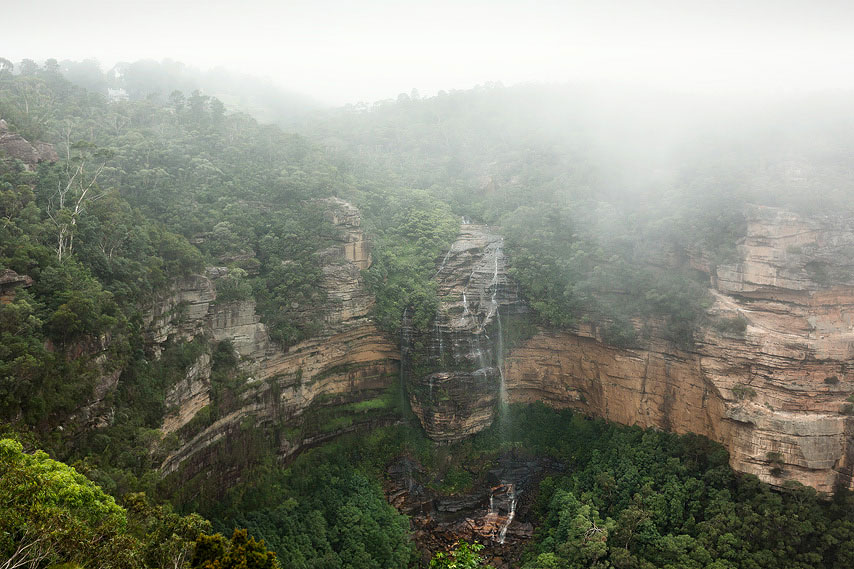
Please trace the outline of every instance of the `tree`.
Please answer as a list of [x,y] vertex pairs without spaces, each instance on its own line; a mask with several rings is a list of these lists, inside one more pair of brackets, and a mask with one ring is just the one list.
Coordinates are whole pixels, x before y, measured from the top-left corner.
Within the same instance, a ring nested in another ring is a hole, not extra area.
[[19,64],[20,74],[24,76],[34,75],[38,72],[39,68],[37,63],[31,59],[23,59]]
[[431,569],[492,569],[492,566],[486,564],[479,552],[485,547],[477,542],[470,544],[465,541],[458,541],[450,552],[446,553],[438,552],[431,561],[429,567]]
[[211,523],[196,514],[181,516],[173,512],[169,506],[152,505],[143,493],[133,493],[125,496],[124,501],[129,515],[131,530],[141,538],[144,544],[142,550],[145,566],[166,569],[183,569],[194,551],[196,541],[202,533],[211,530]]
[[72,253],[74,241],[74,233],[79,219],[88,203],[103,198],[106,194],[97,185],[97,181],[104,169],[108,160],[112,157],[112,152],[106,149],[98,149],[94,144],[82,141],[70,143],[70,127],[66,137],[66,148],[65,179],[60,181],[56,191],[48,206],[47,213],[56,228],[56,246],[57,258],[59,262]]
[[73,468],[50,459],[45,452],[25,453],[20,442],[4,438],[0,442],[0,559],[6,559],[0,565],[0,569],[14,569],[18,567],[37,567],[43,564],[65,561],[80,562],[97,559],[100,567],[127,567],[131,565],[130,553],[137,544],[123,532],[128,522],[124,510],[115,503],[114,499]]
[[275,553],[267,550],[263,541],[257,541],[247,533],[246,529],[235,529],[231,539],[226,539],[222,534],[208,535],[204,534],[200,535],[196,542],[196,550],[190,565],[191,569],[279,569]]

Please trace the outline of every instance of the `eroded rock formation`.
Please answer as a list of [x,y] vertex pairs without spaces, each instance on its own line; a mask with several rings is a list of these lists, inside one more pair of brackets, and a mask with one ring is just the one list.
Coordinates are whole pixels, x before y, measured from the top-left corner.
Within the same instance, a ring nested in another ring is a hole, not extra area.
[[54,162],[58,160],[58,156],[53,146],[50,144],[38,141],[31,143],[19,134],[10,132],[7,123],[2,119],[0,119],[0,157],[6,157],[19,160],[29,169],[33,171],[40,162]]
[[0,304],[8,304],[12,302],[16,295],[16,289],[20,287],[24,288],[32,286],[34,280],[27,275],[21,275],[10,269],[5,269],[0,272]]
[[[543,401],[555,407],[571,407],[621,423],[702,434],[727,446],[733,467],[777,486],[792,479],[830,493],[838,482],[851,489],[854,464],[851,407],[847,401],[854,389],[854,226],[843,219],[806,219],[777,209],[757,207],[747,212],[747,236],[739,246],[740,262],[713,268],[700,257],[693,262],[709,272],[714,305],[709,310],[709,323],[700,330],[695,351],[686,352],[654,337],[644,350],[624,350],[605,345],[588,331],[539,333],[506,356],[505,372],[510,400],[520,402]],[[722,322],[736,325],[714,326]]]
[[545,473],[559,470],[560,466],[547,459],[532,460],[507,454],[499,457],[468,492],[451,495],[444,494],[436,488],[438,480],[430,480],[425,470],[416,462],[407,457],[401,457],[387,468],[384,488],[388,502],[410,517],[414,539],[426,562],[437,552],[449,550],[461,539],[471,542],[477,541],[486,547],[481,554],[491,565],[500,568],[516,566],[524,543],[531,539],[534,528],[528,517],[536,488]]
[[[524,402],[543,401],[555,407],[570,407],[621,423],[705,435],[729,448],[732,467],[779,486],[792,479],[831,492],[837,482],[852,488],[854,446],[851,396],[854,390],[854,229],[845,220],[807,219],[769,207],[749,210],[747,236],[739,246],[739,262],[715,267],[698,254],[690,262],[709,274],[712,305],[692,351],[680,349],[653,334],[640,350],[609,347],[590,329],[567,331],[544,330],[506,350],[503,327],[527,310],[507,276],[500,235],[484,226],[463,223],[458,240],[437,264],[436,279],[442,303],[433,330],[418,336],[404,323],[402,346],[410,404],[430,437],[439,441],[458,440],[486,428],[496,418],[501,401]],[[397,380],[398,347],[384,337],[367,316],[372,302],[358,271],[371,263],[356,209],[337,200],[329,201],[331,215],[341,229],[342,239],[321,254],[328,302],[323,308],[324,332],[285,351],[272,344],[251,300],[217,304],[212,281],[222,276],[222,269],[185,280],[149,313],[150,340],[154,350],[169,337],[189,339],[201,334],[232,343],[248,378],[237,405],[228,413],[190,436],[163,463],[164,473],[189,464],[190,474],[202,471],[212,458],[205,449],[234,437],[245,423],[294,425],[311,409],[337,409],[389,389]],[[183,429],[210,401],[210,360],[201,357],[170,393],[164,431],[185,434]],[[310,438],[281,438],[277,451],[282,457],[349,427],[318,432]]]
[[435,274],[441,303],[433,329],[419,338],[426,347],[425,353],[412,355],[413,364],[409,370],[410,403],[428,435],[435,440],[448,441],[458,440],[482,430],[492,422],[500,399],[503,374],[502,319],[527,309],[519,300],[516,287],[507,279],[502,237],[486,226],[463,223],[459,236],[442,260]]
[[[206,276],[195,276],[178,283],[171,293],[152,306],[147,319],[153,353],[170,338],[188,340],[203,334],[215,342],[228,340],[240,358],[240,368],[246,378],[239,394],[239,400],[227,413],[197,432],[186,433],[181,429],[211,402],[210,353],[204,353],[188,372],[186,377],[171,389],[167,397],[168,413],[162,427],[164,434],[177,433],[183,438],[178,448],[164,460],[161,469],[166,475],[185,465],[188,477],[210,466],[215,459],[207,449],[220,442],[239,438],[248,421],[256,428],[266,424],[297,425],[308,409],[333,408],[375,397],[395,387],[398,381],[398,347],[384,336],[367,316],[373,302],[364,285],[360,270],[370,265],[369,247],[361,229],[358,211],[342,200],[330,199],[327,203],[330,217],[340,231],[340,241],[317,255],[323,267],[323,283],[328,299],[324,306],[305,308],[321,312],[325,324],[321,333],[285,350],[272,342],[255,308],[254,299],[217,304],[214,281],[228,272],[224,269],[211,269]],[[353,424],[342,424],[333,429],[320,428],[309,437],[297,435],[280,439],[277,453],[284,459],[303,447],[352,428]]]

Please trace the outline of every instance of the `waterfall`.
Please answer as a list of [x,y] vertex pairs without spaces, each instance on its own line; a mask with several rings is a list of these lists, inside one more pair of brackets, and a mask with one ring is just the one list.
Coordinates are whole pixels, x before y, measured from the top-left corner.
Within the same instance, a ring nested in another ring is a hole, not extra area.
[[440,266],[436,272],[433,277],[434,279],[442,272],[451,253],[453,248],[453,243],[451,247],[452,248],[449,248],[440,265]]
[[[504,544],[509,527],[512,523],[515,517],[517,502],[517,496],[515,490],[515,484],[503,482],[491,490],[489,500],[489,509],[487,516],[491,523],[497,522],[501,517],[502,509],[509,507],[507,510],[507,516],[501,524],[496,540],[494,528],[492,531],[492,539],[496,541],[500,544]],[[497,489],[503,496],[500,501],[497,505],[494,497]]]
[[499,402],[500,406],[500,412],[503,420],[506,413],[506,409],[508,402],[508,398],[504,372],[503,351],[504,353],[503,338],[503,330],[500,316],[500,312],[497,308],[496,313],[496,318],[498,330],[498,337],[496,343],[496,364],[498,368],[500,380],[500,398]]
[[490,311],[495,315],[498,332],[498,336],[496,340],[496,365],[498,369],[500,381],[499,390],[499,417],[503,424],[507,419],[507,408],[508,398],[505,378],[503,357],[504,353],[503,336],[503,330],[500,312],[500,305],[498,299],[498,293],[500,284],[499,275],[499,258],[501,255],[501,242],[495,247],[494,262],[494,270],[493,274],[491,304]]
[[474,317],[471,312],[470,312],[468,303],[466,293],[464,290],[462,294],[463,306],[464,311],[463,314],[464,319],[467,316],[471,319],[475,318]]
[[511,501],[510,504],[510,510],[506,520],[500,529],[498,543],[500,544],[504,544],[506,537],[507,531],[513,520],[515,515],[517,500],[515,492],[515,485],[511,483],[508,485],[509,489],[508,493]]
[[438,314],[435,323],[435,332],[438,339],[439,357],[439,361],[440,365],[444,365],[444,352],[443,337],[442,330],[439,324]]
[[410,328],[408,320],[408,307],[406,307],[402,315],[400,335],[400,380],[399,378],[400,405],[401,413],[404,413],[406,408],[405,384],[406,376],[406,365],[410,350]]
[[473,335],[470,341],[472,347],[471,349],[472,353],[476,355],[479,365],[479,369],[486,373],[487,364],[481,342],[481,335]]

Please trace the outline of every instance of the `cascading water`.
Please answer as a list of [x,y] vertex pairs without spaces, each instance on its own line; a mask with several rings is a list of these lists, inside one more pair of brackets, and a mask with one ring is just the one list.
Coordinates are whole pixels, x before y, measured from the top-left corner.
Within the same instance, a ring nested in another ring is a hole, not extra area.
[[[494,422],[499,422],[502,434],[506,432],[508,398],[504,365],[504,329],[519,310],[512,286],[505,273],[504,242],[498,234],[487,226],[467,223],[462,226],[458,237],[444,255],[437,259],[434,276],[439,302],[434,320],[425,333],[413,330],[411,357],[406,368],[406,386],[417,385],[408,394],[414,411],[431,438],[438,440],[457,440]],[[424,371],[417,377],[412,377],[415,358],[419,363],[417,368]],[[419,344],[426,347],[425,353],[415,353]],[[432,400],[441,393],[441,401]]]
[[406,377],[406,372],[409,355],[410,357],[411,330],[408,319],[408,307],[406,307],[403,313],[401,322],[400,339],[400,378],[399,393],[400,401],[399,401],[401,412],[406,408],[406,397],[405,393]]
[[510,509],[507,517],[499,532],[498,544],[504,544],[509,526],[510,526],[514,518],[516,510],[517,500],[515,492],[515,485],[510,483],[508,493],[510,500]]
[[502,241],[495,247],[494,260],[494,269],[492,283],[492,287],[491,306],[490,311],[494,313],[498,332],[496,342],[496,366],[498,369],[500,382],[499,385],[499,419],[505,427],[508,419],[507,406],[508,398],[505,378],[503,357],[504,353],[503,336],[503,330],[500,312],[500,305],[498,301],[498,296],[500,284],[499,273],[499,259],[501,256],[501,249]]
[[463,318],[467,317],[474,320],[474,317],[470,311],[467,299],[466,291],[463,291],[462,295],[463,307],[464,311],[463,314]]
[[450,256],[453,249],[453,247],[451,247],[447,252],[442,261],[440,266],[434,275],[434,279],[443,271],[448,259]]

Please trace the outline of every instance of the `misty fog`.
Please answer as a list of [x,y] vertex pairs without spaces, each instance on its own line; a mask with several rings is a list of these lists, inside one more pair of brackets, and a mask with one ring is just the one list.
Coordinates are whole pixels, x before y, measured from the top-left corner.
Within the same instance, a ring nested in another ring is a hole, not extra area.
[[136,2],[126,0],[46,1],[41,3],[9,2],[4,6],[3,57],[10,59],[98,59],[107,70],[118,62],[169,58],[204,70],[220,66],[234,72],[270,78],[277,86],[335,105],[385,99],[415,88],[425,95],[497,81],[505,83],[582,81],[620,87],[655,87],[699,93],[736,91],[774,93],[854,86],[849,70],[854,57],[851,23],[854,9],[849,2],[828,0],[810,2],[799,0],[709,1],[643,0],[635,2],[533,1],[402,2],[377,0],[355,3],[340,0],[265,2],[254,0],[242,2],[196,0]]
[[0,569],[127,568],[532,569],[683,568],[850,569],[854,561],[854,5],[851,1],[746,0],[469,0],[428,2],[316,0],[45,0],[0,6]]

